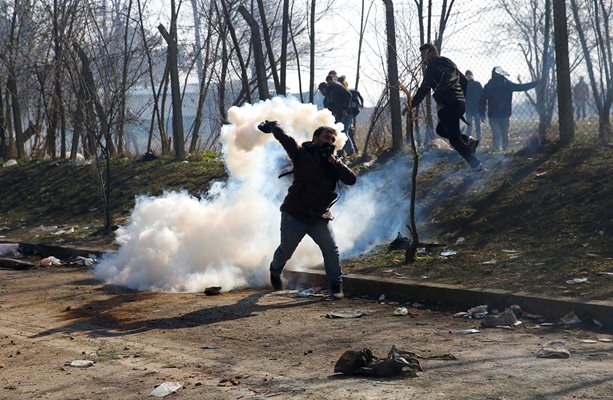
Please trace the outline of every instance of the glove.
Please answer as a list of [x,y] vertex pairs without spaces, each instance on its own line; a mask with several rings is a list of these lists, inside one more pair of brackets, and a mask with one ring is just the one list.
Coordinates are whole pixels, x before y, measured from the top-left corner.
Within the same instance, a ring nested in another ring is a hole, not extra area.
[[277,121],[273,121],[265,120],[266,121],[262,122],[258,125],[258,129],[264,133],[271,133],[273,129],[273,128],[277,126]]

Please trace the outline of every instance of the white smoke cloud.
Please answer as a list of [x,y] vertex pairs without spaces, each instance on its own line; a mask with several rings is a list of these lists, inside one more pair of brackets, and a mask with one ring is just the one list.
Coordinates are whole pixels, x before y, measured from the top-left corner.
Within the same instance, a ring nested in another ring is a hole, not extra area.
[[[313,130],[322,125],[334,126],[334,119],[328,110],[317,110],[315,105],[301,103],[295,99],[277,97],[272,100],[230,108],[228,115],[230,124],[223,126],[221,134],[222,152],[228,174],[227,181],[215,183],[201,200],[183,192],[168,192],[158,197],[140,196],[126,225],[117,230],[118,251],[105,257],[93,270],[94,277],[103,281],[139,290],[178,292],[197,292],[211,286],[221,286],[223,291],[246,286],[256,287],[268,285],[268,267],[274,251],[279,244],[280,206],[291,181],[291,176],[281,179],[276,177],[288,163],[285,152],[273,136],[257,131],[257,124],[264,120],[277,120],[288,134],[300,142],[311,139]],[[405,225],[409,199],[400,197],[402,182],[409,182],[410,166],[397,162],[389,168],[359,178],[356,185],[341,189],[341,199],[332,208],[337,217],[332,223],[342,255],[359,253],[392,236]],[[286,268],[301,268],[322,264],[322,255],[308,235],[299,246]],[[341,133],[336,143],[339,148],[345,143],[346,137]],[[343,127],[339,124],[335,127],[339,132]]]

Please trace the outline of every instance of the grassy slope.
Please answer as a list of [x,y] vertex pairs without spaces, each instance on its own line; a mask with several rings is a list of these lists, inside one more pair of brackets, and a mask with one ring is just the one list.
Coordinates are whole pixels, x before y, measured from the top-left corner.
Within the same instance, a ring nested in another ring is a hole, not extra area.
[[[613,232],[613,148],[587,144],[578,144],[568,149],[550,149],[534,154],[479,154],[489,170],[484,176],[472,174],[454,153],[438,151],[422,155],[422,164],[434,163],[435,167],[421,172],[418,184],[419,232],[423,241],[433,241],[449,245],[458,251],[457,257],[441,258],[436,249],[420,257],[415,265],[403,266],[402,251],[387,251],[385,244],[371,252],[345,261],[346,271],[389,276],[404,276],[441,282],[529,291],[534,293],[561,294],[598,299],[613,299],[613,277],[597,276],[596,272],[613,271],[613,245],[610,237]],[[29,162],[16,167],[0,168],[0,227],[4,227],[0,234],[12,239],[84,245],[110,245],[114,237],[93,235],[100,226],[102,215],[94,166],[75,167],[47,162]],[[112,196],[115,221],[121,224],[133,208],[135,195],[146,193],[156,195],[167,189],[184,189],[195,195],[207,190],[212,182],[225,176],[223,163],[211,159],[182,163],[162,159],[146,163],[124,160],[114,162]],[[58,236],[35,228],[41,225],[80,226],[75,234]],[[590,282],[584,285],[567,285],[564,281],[577,276],[589,276]],[[504,253],[503,249],[517,250],[519,254]],[[461,236],[467,240],[456,245]]]

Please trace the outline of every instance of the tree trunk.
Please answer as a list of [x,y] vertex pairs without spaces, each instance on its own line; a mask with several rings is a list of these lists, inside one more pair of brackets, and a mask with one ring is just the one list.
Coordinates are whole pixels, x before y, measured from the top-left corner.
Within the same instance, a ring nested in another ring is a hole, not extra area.
[[386,10],[386,26],[387,48],[388,78],[388,86],[390,102],[392,137],[392,152],[399,152],[403,149],[402,130],[402,126],[400,110],[400,103],[398,81],[398,74],[394,16],[393,4],[392,0],[383,0]]
[[287,58],[288,36],[289,26],[290,22],[289,17],[289,0],[283,0],[282,30],[281,44],[280,67],[280,89],[281,89],[278,93],[281,95],[286,95],[287,84],[286,80],[287,66]]
[[[240,43],[238,40],[231,18],[229,11],[226,4],[226,0],[222,0],[221,2],[225,19],[226,20],[227,28],[230,34],[233,43],[240,69],[241,75],[242,86],[245,97],[247,102],[250,103],[252,102],[250,89],[249,86],[249,80],[245,63],[242,54],[240,47]],[[226,81],[222,81],[224,85]]]
[[315,18],[316,0],[311,0],[310,21],[309,20],[310,27],[309,38],[310,42],[309,63],[310,67],[309,76],[309,103],[314,103],[315,85]]
[[[266,16],[266,12],[264,6],[264,0],[257,0],[258,10],[262,24],[262,29],[264,37],[264,42],[266,49],[270,65],[272,78],[274,83],[275,88],[275,92],[279,93],[280,87],[279,76],[278,74],[276,62],[269,29]],[[314,4],[315,1],[316,0],[312,0]]]
[[167,55],[170,77],[172,106],[173,114],[172,118],[173,134],[173,141],[176,160],[185,160],[185,149],[182,110],[181,91],[180,86],[178,66],[178,48],[176,38],[176,18],[173,0],[172,9],[173,18],[171,18],[171,33],[169,33],[161,23],[158,28],[168,46],[168,51]]
[[17,91],[17,84],[13,65],[9,65],[8,71],[9,79],[8,77],[7,87],[10,93],[12,114],[13,122],[14,126],[15,144],[17,152],[17,158],[21,159],[25,157],[25,149],[23,137],[23,130],[21,118],[21,110],[19,98]]
[[558,110],[560,129],[560,142],[565,145],[570,144],[574,138],[574,128],[572,98],[568,44],[568,37],[566,7],[565,1],[554,1],[553,7],[554,27],[554,35],[556,55],[556,67],[558,102]]
[[270,99],[270,95],[268,89],[264,57],[261,46],[261,40],[259,31],[259,27],[253,17],[244,6],[238,6],[238,11],[243,17],[251,29],[252,38],[251,39],[252,48],[254,52],[254,60],[258,91],[258,96],[260,100],[265,100]]

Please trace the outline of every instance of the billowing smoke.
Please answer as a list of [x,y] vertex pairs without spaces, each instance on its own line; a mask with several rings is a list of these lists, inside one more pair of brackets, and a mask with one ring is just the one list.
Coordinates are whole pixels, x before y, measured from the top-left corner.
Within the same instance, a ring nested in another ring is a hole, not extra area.
[[[315,129],[323,125],[335,125],[329,110],[317,110],[314,105],[300,103],[295,98],[276,98],[255,104],[231,108],[228,114],[229,124],[223,127],[221,134],[222,151],[229,179],[217,183],[200,199],[183,192],[169,192],[158,197],[140,196],[126,225],[117,230],[118,251],[105,257],[92,271],[95,277],[106,282],[140,290],[179,292],[196,292],[211,286],[221,286],[223,291],[246,286],[256,287],[268,284],[268,268],[273,253],[279,242],[280,205],[291,182],[291,175],[278,180],[278,175],[291,167],[283,149],[273,136],[257,131],[257,124],[266,119],[279,121],[287,133],[299,142],[310,140]],[[340,188],[340,200],[331,208],[336,217],[332,223],[341,253],[345,256],[362,252],[391,237],[405,226],[409,199],[400,195],[405,192],[410,180],[410,166],[398,161],[385,169],[359,178],[357,185]],[[323,256],[308,235],[299,246],[286,268],[304,268],[321,264]],[[346,137],[342,133],[336,144],[340,147],[344,144]]]

